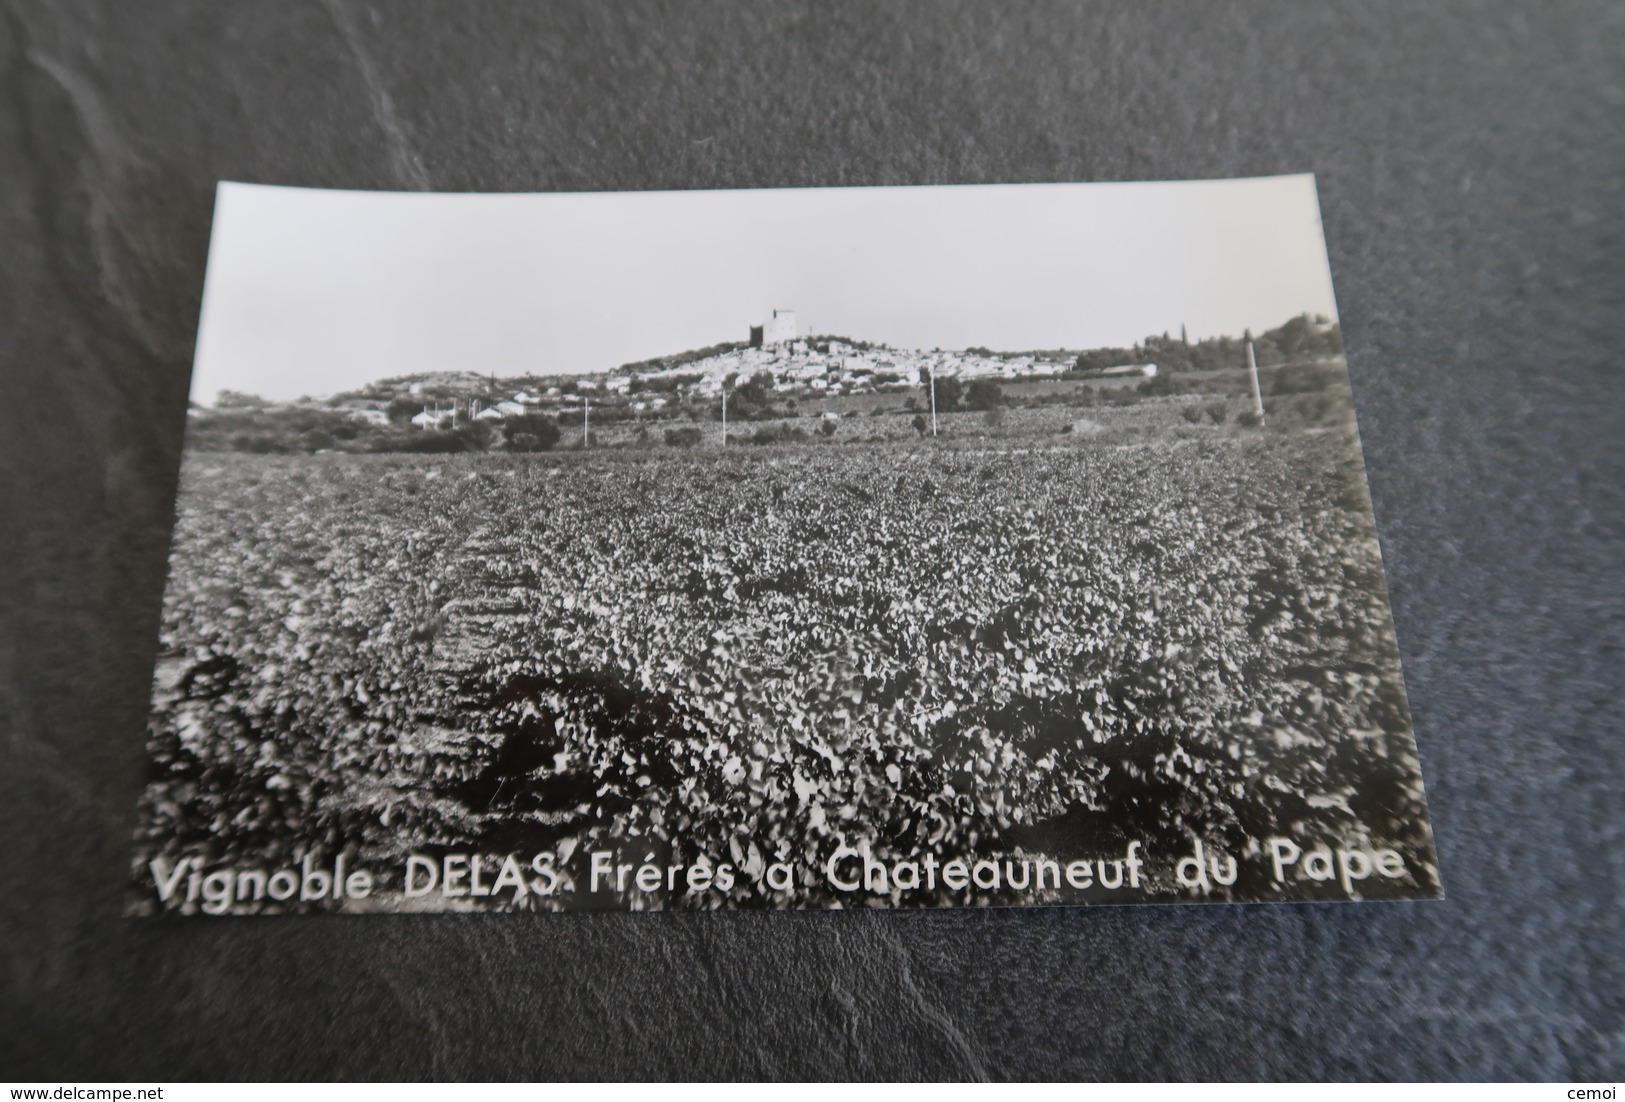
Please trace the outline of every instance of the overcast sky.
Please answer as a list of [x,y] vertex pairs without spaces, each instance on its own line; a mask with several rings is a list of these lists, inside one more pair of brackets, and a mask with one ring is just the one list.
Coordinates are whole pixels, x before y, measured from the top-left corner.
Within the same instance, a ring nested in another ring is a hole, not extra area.
[[1186,325],[1192,338],[1269,328],[1305,311],[1336,316],[1313,179],[1304,175],[1235,181],[557,194],[448,194],[349,192],[222,183],[218,193],[191,396],[207,403],[225,388],[277,399],[333,394],[378,378],[443,369],[512,375],[604,371],[622,363],[738,339],[776,307],[795,310],[802,330],[918,348],[985,346],[1002,350],[1123,345]]

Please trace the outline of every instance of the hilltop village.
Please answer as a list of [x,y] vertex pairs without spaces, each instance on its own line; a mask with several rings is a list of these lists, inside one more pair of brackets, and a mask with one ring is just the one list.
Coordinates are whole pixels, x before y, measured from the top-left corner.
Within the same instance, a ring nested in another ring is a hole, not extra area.
[[[188,445],[206,450],[265,451],[370,450],[374,451],[545,450],[561,440],[585,443],[623,439],[626,425],[643,441],[651,432],[670,443],[697,443],[702,425],[714,421],[779,423],[752,433],[757,442],[804,438],[808,421],[833,422],[856,416],[900,416],[903,432],[938,431],[935,415],[1038,403],[1084,405],[1204,389],[1200,376],[1238,370],[1245,364],[1245,338],[1152,337],[1130,348],[1003,352],[983,348],[910,350],[837,335],[802,335],[792,311],[776,310],[742,340],[627,364],[608,371],[507,376],[452,370],[387,378],[327,397],[273,403],[252,395],[222,390],[213,406],[193,405]],[[1341,351],[1335,322],[1304,316],[1256,337],[1260,367]],[[818,424],[827,437],[836,425]]]
[[[793,311],[778,310],[761,326],[752,326],[749,340],[626,365],[609,372],[499,379],[466,372],[449,372],[381,380],[362,390],[336,396],[327,404],[375,424],[399,423],[404,416],[421,429],[441,429],[470,420],[496,422],[528,414],[594,407],[598,416],[674,414],[685,406],[719,403],[725,391],[741,390],[748,403],[758,406],[858,395],[917,393],[933,374],[938,378],[1013,380],[1056,377],[1076,367],[1072,359],[1032,354],[998,354],[985,349],[920,351],[894,348],[840,337],[799,335]],[[1124,372],[1155,375],[1154,365],[1127,365]]]

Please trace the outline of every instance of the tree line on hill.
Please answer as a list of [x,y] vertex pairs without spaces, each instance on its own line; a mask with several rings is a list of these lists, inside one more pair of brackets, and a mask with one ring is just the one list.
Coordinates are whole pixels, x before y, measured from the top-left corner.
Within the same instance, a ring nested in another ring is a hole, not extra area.
[[1339,327],[1323,316],[1300,315],[1255,337],[1249,331],[1240,337],[1220,336],[1192,341],[1166,333],[1150,337],[1130,348],[1099,348],[1077,354],[1074,370],[1083,375],[1096,374],[1108,368],[1130,364],[1155,363],[1161,372],[1211,371],[1246,366],[1246,343],[1251,339],[1259,367],[1274,366],[1294,361],[1340,355],[1342,351]]

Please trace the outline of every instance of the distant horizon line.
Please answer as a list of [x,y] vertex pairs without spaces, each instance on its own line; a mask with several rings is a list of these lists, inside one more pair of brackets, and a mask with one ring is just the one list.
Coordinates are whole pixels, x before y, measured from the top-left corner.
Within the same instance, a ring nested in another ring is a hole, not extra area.
[[[971,352],[1001,358],[1058,354],[1077,355],[1125,346],[1066,347],[1002,350],[972,344],[960,348],[908,347],[834,333],[816,333],[764,346],[752,345],[748,339],[724,341],[604,368],[500,374],[466,368],[442,368],[377,377],[359,385],[321,394],[304,394],[294,398],[268,399],[252,392],[221,387],[209,401],[191,397],[188,404],[211,409],[223,393],[254,397],[271,404],[327,400],[380,384],[415,380],[437,375],[499,380],[584,378],[596,375],[635,374],[641,369],[648,374],[681,369],[685,364],[656,367],[645,366],[715,348],[720,350],[692,362],[733,351],[811,342],[842,341],[871,348],[919,354]],[[1240,334],[1217,334],[1201,337],[1175,337],[1170,329],[1142,337],[1127,349],[1146,349],[1146,342],[1165,338],[1195,345],[1210,341],[1247,340],[1253,332],[1248,327]],[[1263,331],[1259,335],[1270,333],[1301,317],[1340,331],[1340,319],[1316,311],[1304,310]]]

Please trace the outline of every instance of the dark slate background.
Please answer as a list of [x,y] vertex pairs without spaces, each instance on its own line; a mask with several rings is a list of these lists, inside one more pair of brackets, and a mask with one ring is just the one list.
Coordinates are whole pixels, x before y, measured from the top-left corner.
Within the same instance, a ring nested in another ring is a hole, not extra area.
[[[1625,7],[1608,3],[1065,5],[481,5],[0,3],[0,876],[0,1075],[51,1080],[368,1076],[1534,1077],[1617,1080],[1625,1066],[1621,725],[1625,294]],[[1378,520],[1448,894],[1444,903],[917,913],[125,920],[119,910],[215,180],[361,188],[539,190],[1145,179],[1316,172]]]

